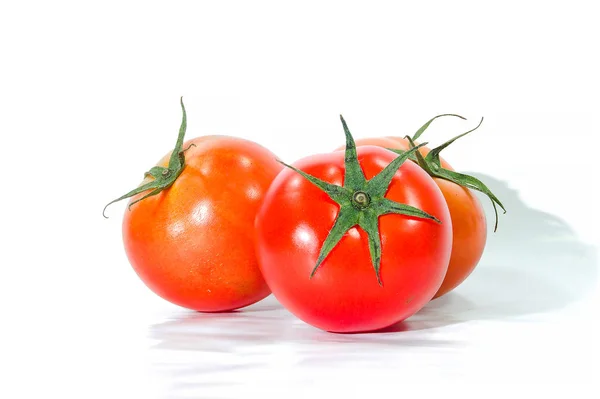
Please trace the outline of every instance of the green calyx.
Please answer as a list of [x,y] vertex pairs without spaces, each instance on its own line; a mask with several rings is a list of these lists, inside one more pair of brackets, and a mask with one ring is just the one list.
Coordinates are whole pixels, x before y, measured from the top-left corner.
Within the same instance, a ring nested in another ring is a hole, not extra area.
[[168,167],[155,166],[145,173],[144,177],[150,177],[154,178],[150,182],[143,184],[120,197],[108,203],[103,210],[103,216],[106,218],[105,212],[108,206],[123,199],[129,198],[142,192],[149,191],[146,195],[130,203],[128,208],[130,209],[132,205],[149,197],[158,194],[172,185],[182,172],[185,166],[185,158],[184,153],[195,144],[191,144],[187,149],[182,149],[185,134],[187,126],[187,120],[186,113],[182,98],[180,100],[183,116],[176,144],[174,149],[170,157]]
[[309,277],[313,277],[322,263],[333,249],[350,229],[357,225],[367,233],[371,260],[379,285],[382,285],[380,271],[381,255],[382,251],[379,230],[379,217],[388,214],[400,214],[441,223],[439,219],[417,208],[387,199],[385,196],[393,177],[402,164],[422,146],[427,143],[416,146],[398,157],[388,165],[377,175],[368,181],[363,172],[357,157],[356,145],[344,119],[340,117],[346,137],[345,164],[345,173],[343,186],[328,183],[282,162],[282,164],[297,172],[328,195],[340,208],[332,227],[322,246],[314,268]]
[[436,118],[447,116],[454,116],[465,120],[467,119],[459,115],[451,114],[442,114],[431,119],[426,123],[411,137],[407,136],[405,137],[410,143],[411,150],[407,151],[392,149],[388,149],[402,156],[410,151],[409,159],[415,162],[431,176],[447,180],[466,188],[476,190],[482,192],[491,200],[495,214],[495,218],[494,233],[497,229],[498,225],[498,217],[497,204],[506,214],[506,210],[500,201],[485,184],[475,177],[449,170],[442,167],[439,154],[444,149],[458,139],[478,129],[483,121],[483,117],[476,127],[451,139],[430,151],[425,157],[418,151],[412,151],[419,146],[414,143]]

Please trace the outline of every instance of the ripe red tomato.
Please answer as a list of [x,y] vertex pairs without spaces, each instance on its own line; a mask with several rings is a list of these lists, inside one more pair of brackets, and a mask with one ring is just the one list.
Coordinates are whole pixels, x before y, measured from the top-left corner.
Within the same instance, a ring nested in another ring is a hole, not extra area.
[[[416,312],[429,301],[438,290],[446,272],[450,255],[452,227],[447,205],[438,187],[424,171],[412,162],[406,162],[390,177],[391,183],[385,194],[386,199],[413,206],[438,218],[441,223],[405,215],[389,214],[378,217],[379,231],[375,234],[381,238],[380,255],[380,286],[374,267],[368,234],[362,225],[349,228],[311,277],[322,247],[328,238],[336,217],[341,218],[342,207],[323,191],[294,170],[284,169],[273,182],[267,193],[256,219],[256,245],[259,264],[264,277],[276,298],[290,311],[305,322],[327,331],[338,332],[353,332],[377,330],[405,319]],[[293,164],[297,169],[331,184],[341,186],[347,170],[344,150],[327,154],[311,156]],[[379,147],[367,146],[358,149],[358,161],[366,179],[372,179],[399,156]],[[361,211],[361,224],[372,210],[368,207]]]
[[[440,189],[447,203],[452,221],[453,239],[451,256],[447,272],[443,282],[434,298],[439,297],[449,292],[461,284],[473,271],[477,265],[483,253],[487,238],[487,225],[484,210],[479,200],[472,191],[457,184],[441,178],[434,177],[433,179]],[[376,145],[386,148],[397,149],[406,151],[411,147],[407,139],[396,137],[361,138],[355,141],[357,146],[367,146]],[[454,170],[444,159],[440,157],[441,166],[445,169]],[[430,149],[422,146],[419,150],[424,156],[428,154]]]
[[[253,242],[254,218],[270,184],[282,167],[270,151],[252,141],[226,136],[205,136],[188,141],[179,148],[185,149],[185,167],[170,186],[155,195],[140,200],[149,190],[133,195],[129,204],[139,200],[125,213],[122,226],[123,239],[127,256],[136,273],[149,288],[164,299],[180,306],[199,311],[212,312],[230,310],[247,306],[268,296],[270,291],[263,278],[257,263]],[[157,163],[165,168],[169,165],[171,152]],[[142,184],[150,183],[155,179],[149,175]]]

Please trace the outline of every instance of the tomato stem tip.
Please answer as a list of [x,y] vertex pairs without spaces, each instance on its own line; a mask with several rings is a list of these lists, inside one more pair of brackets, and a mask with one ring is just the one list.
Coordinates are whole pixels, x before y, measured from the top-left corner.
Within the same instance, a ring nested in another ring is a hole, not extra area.
[[102,215],[107,218],[105,212],[109,205],[122,200],[142,193],[147,192],[144,196],[133,201],[128,206],[128,211],[135,204],[151,196],[157,195],[172,185],[182,172],[185,166],[185,158],[184,153],[196,144],[191,143],[186,149],[182,149],[187,126],[187,117],[185,107],[183,101],[183,97],[180,97],[180,103],[182,110],[182,120],[175,146],[170,157],[168,167],[155,166],[143,174],[145,178],[151,178],[152,180],[139,186],[118,198],[113,200],[106,205],[103,210]]

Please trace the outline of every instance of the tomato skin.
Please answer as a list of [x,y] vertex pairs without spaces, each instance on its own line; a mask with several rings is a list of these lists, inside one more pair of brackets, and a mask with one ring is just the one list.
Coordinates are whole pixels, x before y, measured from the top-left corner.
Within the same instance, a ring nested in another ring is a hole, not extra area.
[[[227,311],[250,305],[268,296],[270,291],[261,274],[256,259],[253,243],[253,229],[255,215],[270,184],[282,167],[270,151],[254,142],[227,136],[204,136],[185,142],[183,149],[195,144],[185,152],[186,166],[172,186],[155,196],[149,197],[133,205],[129,211],[125,211],[122,227],[125,250],[132,267],[144,283],[154,292],[164,299],[182,307],[205,312]],[[158,165],[167,166],[170,153],[160,160]],[[130,203],[144,195],[140,194],[131,198]]]
[[[285,169],[274,179],[256,218],[256,245],[259,264],[264,277],[276,298],[297,317],[318,328],[333,332],[357,332],[381,329],[405,319],[415,313],[431,299],[442,283],[449,260],[451,244],[451,222],[447,206],[439,189],[428,175],[413,162],[405,162],[394,177],[385,198],[414,206],[439,218],[443,224],[402,215],[390,214],[379,217],[382,247],[381,270],[382,287],[379,285],[371,261],[366,233],[357,226],[350,229],[321,265],[314,276],[310,278],[321,247],[337,215],[339,206],[323,192],[293,170]],[[341,185],[344,177],[344,151],[338,151],[329,154],[317,155],[296,162],[294,166],[314,176],[331,183]],[[358,148],[358,158],[367,179],[371,179],[398,155],[378,147],[370,146]]]
[[460,285],[475,269],[483,253],[487,237],[487,225],[484,210],[478,198],[468,189],[446,180],[434,178],[448,204],[453,226],[453,241],[452,252],[446,276],[434,298],[437,298],[449,292]]
[[[433,178],[444,196],[448,205],[452,221],[453,231],[453,241],[452,252],[446,276],[434,298],[444,295],[460,285],[473,271],[477,265],[483,253],[487,237],[487,224],[484,211],[480,201],[471,191],[456,184],[440,178]],[[410,149],[410,143],[404,138],[388,136],[383,137],[360,139],[356,140],[356,146],[376,145],[386,148],[406,150]],[[440,157],[442,168],[454,170],[444,159]],[[431,150],[423,146],[419,151],[425,156]]]

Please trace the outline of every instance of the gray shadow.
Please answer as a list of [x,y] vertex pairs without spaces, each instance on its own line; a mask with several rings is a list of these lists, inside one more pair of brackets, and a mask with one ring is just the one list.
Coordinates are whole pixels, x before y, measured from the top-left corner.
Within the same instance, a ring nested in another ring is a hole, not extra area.
[[488,198],[477,193],[484,207],[489,224],[488,238],[484,254],[476,269],[463,284],[452,292],[431,302],[416,315],[398,326],[399,330],[425,329],[473,320],[516,318],[563,308],[585,297],[593,292],[598,270],[597,253],[595,248],[582,242],[564,220],[554,215],[534,209],[523,202],[517,191],[511,188],[507,183],[487,175],[467,172],[483,181],[505,205],[508,213],[500,215],[498,230],[493,232],[493,209]]

